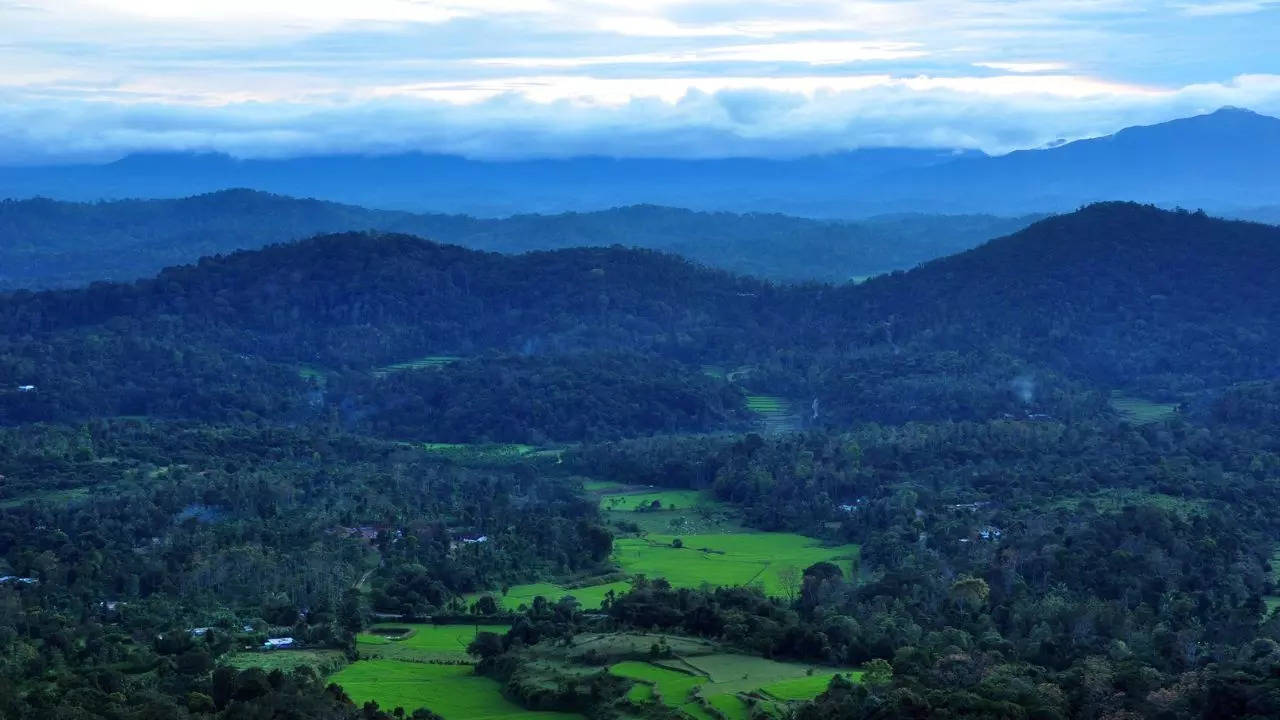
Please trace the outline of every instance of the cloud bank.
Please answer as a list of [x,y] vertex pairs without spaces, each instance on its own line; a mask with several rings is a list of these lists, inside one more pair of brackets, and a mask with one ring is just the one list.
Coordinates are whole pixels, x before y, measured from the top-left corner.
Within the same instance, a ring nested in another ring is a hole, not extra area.
[[1280,32],[1280,8],[1273,2],[1158,3],[1104,0],[995,0],[796,3],[705,0],[657,0],[649,3],[533,0],[198,1],[192,0],[0,1],[0,163],[106,159],[137,151],[216,151],[251,157],[320,153],[446,152],[478,157],[798,155],[877,146],[972,148],[994,153],[1093,135],[1235,105],[1280,115],[1280,58],[1272,50]]

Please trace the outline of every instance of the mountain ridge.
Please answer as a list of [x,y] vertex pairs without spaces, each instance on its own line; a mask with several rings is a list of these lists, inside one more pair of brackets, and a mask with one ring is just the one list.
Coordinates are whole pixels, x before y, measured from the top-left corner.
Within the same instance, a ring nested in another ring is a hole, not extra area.
[[786,160],[754,158],[697,159],[588,157],[487,162],[446,155],[331,156],[240,160],[209,154],[141,154],[103,165],[0,168],[0,196],[23,197],[44,194],[77,201],[135,196],[172,197],[237,187],[399,210],[463,212],[479,216],[597,210],[620,205],[648,204],[673,205],[699,210],[782,212],[806,217],[853,218],[893,212],[1022,214],[1067,211],[1096,201],[1129,200],[1168,206],[1202,207],[1219,214],[1244,213],[1272,204],[1280,186],[1280,119],[1228,107],[1213,113],[1120,130],[1110,135],[997,156],[964,151],[875,148]]

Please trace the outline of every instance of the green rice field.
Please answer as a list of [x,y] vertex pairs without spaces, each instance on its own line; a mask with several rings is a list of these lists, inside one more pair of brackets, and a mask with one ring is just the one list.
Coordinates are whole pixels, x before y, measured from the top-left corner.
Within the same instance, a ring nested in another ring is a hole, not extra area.
[[467,665],[447,665],[379,659],[356,662],[329,677],[328,681],[340,685],[358,706],[373,699],[384,709],[404,708],[407,714],[418,708],[427,708],[449,720],[582,720],[576,714],[526,710],[503,696],[498,682],[486,677],[475,675],[472,667]]
[[608,493],[601,496],[600,505],[601,510],[620,511],[634,511],[638,508],[648,508],[655,502],[659,503],[664,510],[679,509],[686,510],[708,500],[701,491],[691,490],[670,490],[665,489],[643,492]]
[[[634,702],[659,701],[698,720],[714,716],[706,710],[708,705],[729,720],[745,720],[750,717],[750,708],[744,696],[749,693],[756,696],[763,695],[784,702],[808,700],[825,691],[830,681],[839,672],[832,669],[820,669],[793,663],[784,663],[757,657],[731,654],[715,654],[684,659],[649,662],[631,661],[617,663],[610,668],[610,673],[638,681],[627,696]],[[857,671],[843,671],[853,679],[860,680],[862,674]]]
[[[768,594],[782,594],[790,590],[784,580],[792,571],[801,572],[814,563],[825,561],[834,563],[848,576],[852,573],[851,562],[858,552],[857,545],[824,547],[812,538],[786,533],[745,532],[696,535],[650,535],[645,538],[620,538],[615,541],[615,557],[626,572],[654,577],[664,577],[676,587],[699,587],[703,584],[726,586],[758,584]],[[672,547],[672,540],[681,538],[682,548]]]
[[[357,635],[357,649],[363,655],[392,659],[422,661],[469,661],[466,648],[478,632],[506,633],[510,626],[504,625],[445,625],[398,623],[376,625]],[[403,633],[396,633],[397,629],[408,631]]]
[[518,610],[522,605],[531,606],[534,598],[540,595],[550,602],[554,602],[567,595],[571,595],[586,609],[596,609],[600,607],[608,592],[612,590],[618,595],[630,590],[630,582],[622,581],[577,588],[573,588],[546,582],[523,584],[510,587],[506,595],[496,592],[471,594],[464,598],[468,605],[484,594],[491,594],[499,606],[506,610]]

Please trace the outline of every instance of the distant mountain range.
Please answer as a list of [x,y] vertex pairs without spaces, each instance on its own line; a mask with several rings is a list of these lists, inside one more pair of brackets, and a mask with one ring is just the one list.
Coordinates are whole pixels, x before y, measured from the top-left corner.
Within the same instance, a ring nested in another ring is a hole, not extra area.
[[497,216],[519,213],[599,210],[620,205],[649,204],[741,212],[779,212],[812,217],[852,218],[892,212],[1021,214],[1065,212],[1094,201],[1127,200],[1206,209],[1219,214],[1274,219],[1280,195],[1280,120],[1233,107],[1210,114],[1121,131],[1113,135],[994,157],[979,153],[883,148],[787,160],[747,159],[620,159],[588,157],[559,160],[485,161],[438,155],[340,156],[239,160],[220,155],[162,154],[130,156],[106,165],[0,168],[0,197],[81,200],[185,196],[236,187],[391,209]]
[[510,253],[584,246],[642,247],[678,254],[706,265],[772,280],[841,282],[905,268],[971,247],[1029,224],[1037,217],[890,215],[856,221],[824,221],[769,214],[708,213],[654,206],[633,206],[588,213],[517,216],[501,219],[377,210],[316,200],[305,200],[246,190],[230,190],[182,199],[78,203],[38,199],[0,203],[0,289],[72,287],[100,280],[129,280],[152,275],[167,266],[189,263],[201,257],[306,238],[317,234],[359,230],[406,233],[476,249]]

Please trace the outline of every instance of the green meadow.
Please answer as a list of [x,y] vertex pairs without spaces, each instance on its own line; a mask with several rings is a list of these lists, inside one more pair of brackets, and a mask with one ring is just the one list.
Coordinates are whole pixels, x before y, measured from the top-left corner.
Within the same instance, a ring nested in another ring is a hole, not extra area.
[[[663,577],[676,587],[756,585],[768,594],[783,595],[793,591],[804,569],[818,562],[833,562],[849,577],[858,551],[857,545],[823,546],[815,539],[795,534],[751,531],[721,517],[723,506],[701,491],[639,488],[604,481],[583,481],[584,490],[597,496],[608,516],[640,526],[642,537],[616,537],[613,558],[622,572],[630,576]],[[491,594],[501,607],[512,611],[531,604],[539,594],[551,602],[572,594],[586,609],[598,608],[610,590],[619,595],[630,589],[631,583],[625,580],[576,588],[549,582],[511,586],[505,595],[495,592],[471,594],[464,599],[470,604],[484,594]],[[636,512],[634,508],[649,506],[655,501],[662,503],[664,510]],[[673,546],[678,538],[682,547]]]
[[376,656],[381,658],[420,661],[467,661],[471,659],[465,649],[479,632],[506,633],[510,626],[504,625],[444,625],[401,623],[375,625],[357,636],[357,650],[364,656]]
[[384,709],[404,708],[407,714],[418,708],[427,708],[449,720],[582,720],[576,714],[527,710],[502,696],[500,684],[492,679],[474,674],[474,667],[467,665],[449,665],[381,659],[356,662],[329,677],[329,681],[342,687],[358,706],[371,699]]
[[610,668],[610,673],[637,681],[627,695],[634,702],[660,702],[698,720],[716,716],[707,709],[711,708],[729,720],[747,720],[751,715],[750,704],[762,702],[761,696],[785,702],[809,700],[825,691],[832,677],[841,672],[858,681],[862,674],[857,671],[840,671],[735,654],[713,654],[682,659],[650,662],[638,661],[619,662]]
[[1178,404],[1172,403],[1159,403],[1141,398],[1123,395],[1118,393],[1111,396],[1110,403],[1121,417],[1135,424],[1148,424],[1162,421],[1177,413]]
[[[856,545],[825,547],[812,538],[788,533],[745,532],[689,535],[649,535],[644,538],[620,538],[615,541],[615,557],[626,572],[654,577],[664,577],[673,585],[679,587],[699,587],[704,583],[721,586],[758,584],[767,594],[776,595],[794,591],[792,575],[818,562],[833,562],[849,577],[858,549]],[[683,547],[673,547],[678,537]]]
[[601,496],[600,509],[611,511],[635,511],[639,508],[650,508],[656,501],[663,510],[686,510],[708,501],[703,492],[693,490],[673,490],[665,489],[642,492],[608,493]]
[[463,599],[469,604],[474,602],[481,596],[487,594],[492,595],[501,608],[508,610],[517,610],[522,606],[531,606],[535,597],[541,596],[550,602],[554,602],[565,596],[573,596],[586,610],[599,608],[610,590],[619,595],[631,589],[628,581],[621,581],[603,584],[576,588],[547,582],[533,583],[512,586],[504,596],[501,592],[477,593],[468,595]]

